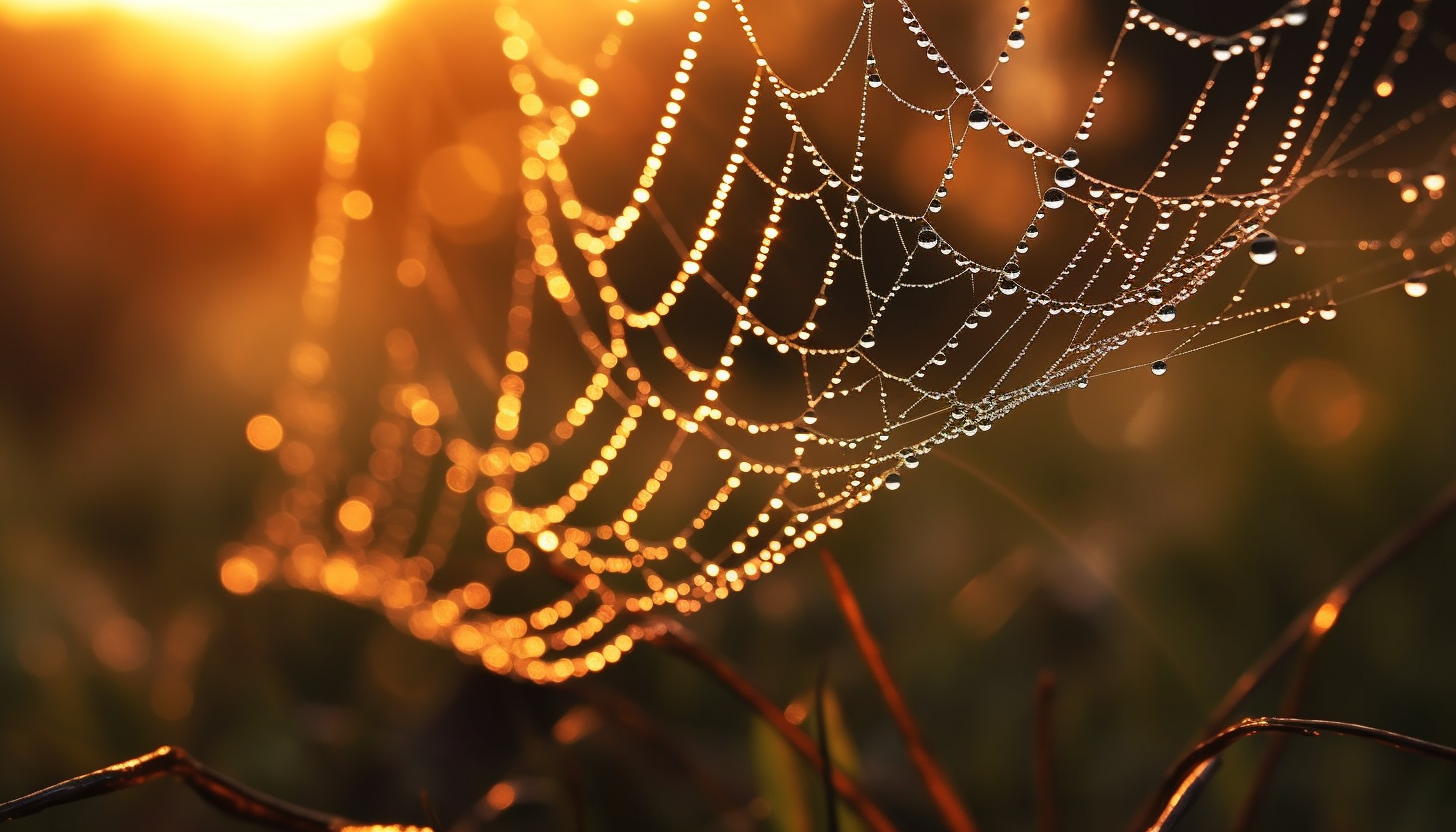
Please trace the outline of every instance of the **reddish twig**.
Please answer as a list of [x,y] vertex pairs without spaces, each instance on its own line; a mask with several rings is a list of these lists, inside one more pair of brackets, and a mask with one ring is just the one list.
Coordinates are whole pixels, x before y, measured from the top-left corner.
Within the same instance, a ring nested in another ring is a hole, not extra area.
[[52,807],[133,787],[162,777],[173,776],[182,780],[205,800],[229,815],[289,832],[347,832],[366,829],[391,830],[395,832],[429,832],[425,827],[405,826],[368,826],[294,805],[249,788],[204,766],[179,747],[164,746],[152,752],[130,760],[70,779],[17,799],[0,804],[0,823],[29,815]]
[[1204,730],[1204,735],[1227,723],[1235,711],[1272,670],[1309,636],[1317,647],[1351,596],[1428,534],[1456,510],[1456,482],[1452,482],[1430,505],[1424,512],[1349,570],[1320,600],[1297,616],[1251,667],[1238,677],[1215,708]]
[[955,832],[975,832],[976,826],[969,812],[957,795],[948,778],[930,754],[917,725],[889,672],[877,643],[867,627],[859,604],[842,572],[829,551],[821,549],[821,559],[843,616],[861,655],[872,674],[882,697],[904,739],[910,756],[947,827]]
[[1328,733],[1376,741],[1399,749],[1427,755],[1456,764],[1456,748],[1364,725],[1334,721],[1283,717],[1262,717],[1244,720],[1217,733],[1192,748],[1173,768],[1149,811],[1137,828],[1151,832],[1164,832],[1167,828],[1167,818],[1178,805],[1182,795],[1195,783],[1204,777],[1207,767],[1236,742],[1253,735],[1264,733],[1294,734],[1313,737]]
[[[817,771],[824,771],[825,763],[812,738],[786,718],[783,711],[747,680],[724,659],[716,655],[679,628],[670,627],[652,637],[652,642],[669,649],[704,671],[727,690],[755,711]],[[835,768],[832,772],[832,781],[836,791],[874,832],[898,832],[892,822],[849,776]]]
[[[1262,670],[1266,673],[1299,644],[1300,648],[1279,712],[1282,716],[1294,716],[1302,704],[1312,670],[1315,656],[1324,639],[1337,622],[1348,600],[1361,588],[1432,530],[1456,508],[1456,484],[1452,484],[1419,516],[1355,566],[1313,606],[1293,622],[1270,652],[1266,656],[1273,657]],[[1287,737],[1274,738],[1264,753],[1233,829],[1243,832],[1250,829],[1286,745]],[[1223,703],[1230,713],[1216,713],[1216,725],[1226,721],[1234,708],[1263,678],[1262,674],[1236,684]]]

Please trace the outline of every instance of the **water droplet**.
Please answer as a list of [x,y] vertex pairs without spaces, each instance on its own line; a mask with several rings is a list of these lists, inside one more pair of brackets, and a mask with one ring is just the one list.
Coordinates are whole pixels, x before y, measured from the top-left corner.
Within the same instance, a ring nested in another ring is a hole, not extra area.
[[800,425],[796,425],[794,429],[794,434],[795,440],[802,443],[806,443],[813,440],[815,436],[814,432],[805,426]]
[[992,310],[988,304],[982,303],[977,306],[975,310],[976,315],[983,318],[988,317],[992,314]]
[[1308,10],[1302,6],[1286,11],[1283,18],[1286,25],[1293,26],[1299,26],[1308,21]]
[[1335,319],[1338,313],[1336,302],[1331,300],[1318,313],[1320,318],[1327,321]]
[[1076,168],[1080,163],[1080,157],[1076,150],[1068,149],[1061,156],[1062,161],[1065,166],[1071,168]]
[[1161,302],[1163,297],[1162,290],[1158,287],[1152,287],[1147,290],[1146,297],[1148,303],[1155,305]]
[[928,212],[933,213],[937,213],[941,211],[943,206],[941,200],[938,198],[932,198],[927,207]]
[[968,123],[971,128],[977,130],[983,130],[991,124],[991,115],[984,109],[978,106],[968,114]]
[[1172,305],[1164,305],[1158,310],[1156,314],[1159,320],[1166,323],[1174,320],[1176,316],[1176,308]]
[[905,467],[911,469],[917,468],[921,461],[916,453],[909,451],[902,452],[902,460]]
[[1233,53],[1227,46],[1220,45],[1214,47],[1212,51],[1212,55],[1215,60],[1219,62],[1226,62],[1231,58]]
[[787,469],[785,473],[785,479],[791,483],[796,483],[800,481],[803,475],[801,470],[795,466]]
[[1160,359],[1154,361],[1151,365],[1151,372],[1156,376],[1160,376],[1166,373],[1167,369],[1167,364],[1165,360]]
[[1428,291],[1428,286],[1427,281],[1422,277],[1418,276],[1414,276],[1407,279],[1404,285],[1404,288],[1407,295],[1413,298],[1423,297]]
[[858,342],[858,346],[862,349],[869,349],[874,347],[876,342],[873,333],[865,333]]
[[1012,31],[1008,37],[1006,42],[1009,47],[1015,49],[1020,49],[1025,45],[1026,39],[1024,34],[1019,31]]
[[1034,223],[1030,223],[1024,235],[1028,238],[1036,238],[1039,234],[1039,227]]
[[1277,259],[1279,248],[1278,239],[1266,231],[1260,231],[1251,241],[1249,245],[1249,257],[1256,265],[1269,265]]
[[855,203],[859,201],[861,197],[861,193],[856,189],[851,188],[846,193],[846,198],[848,202]]
[[804,412],[801,418],[801,422],[806,425],[814,425],[817,421],[817,415],[814,409],[810,408]]
[[1065,193],[1061,189],[1053,187],[1047,190],[1043,197],[1043,204],[1048,208],[1055,209],[1060,207],[1065,203],[1066,197]]
[[1077,174],[1069,167],[1060,167],[1055,171],[1053,179],[1056,185],[1063,188],[1069,188],[1075,185],[1078,180]]
[[917,243],[921,248],[928,249],[932,249],[939,245],[940,241],[939,235],[929,226],[927,225],[922,227],[917,236]]
[[1088,376],[1085,375],[1078,378],[1075,384],[1078,389],[1085,389],[1089,386],[1090,380]]
[[1014,294],[1017,290],[1018,287],[1015,281],[1009,278],[1003,278],[998,285],[999,290],[1004,294],[1009,295]]
[[883,82],[878,73],[870,73],[867,77],[867,82],[868,86],[875,88],[881,87]]
[[1019,277],[1021,273],[1021,269],[1018,263],[1014,261],[1008,261],[1005,265],[1002,270],[1004,276],[1011,279],[1015,279]]
[[897,472],[891,472],[884,477],[884,487],[888,490],[897,490],[902,484],[902,478]]

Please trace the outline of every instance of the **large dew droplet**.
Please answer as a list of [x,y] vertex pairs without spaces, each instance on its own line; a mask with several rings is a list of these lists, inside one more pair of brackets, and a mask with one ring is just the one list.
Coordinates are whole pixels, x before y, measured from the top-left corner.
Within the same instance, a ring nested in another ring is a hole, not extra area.
[[1172,304],[1162,306],[1156,313],[1159,320],[1166,323],[1174,320],[1176,316],[1176,309]]
[[1065,192],[1058,188],[1053,187],[1047,190],[1043,197],[1043,203],[1047,208],[1054,209],[1059,208],[1066,202],[1066,196]]
[[1068,149],[1061,156],[1062,161],[1065,166],[1071,168],[1076,168],[1080,163],[1080,157],[1076,150],[1072,149]]
[[1165,360],[1159,359],[1151,363],[1151,371],[1155,376],[1160,376],[1166,373],[1167,369],[1167,364]]
[[1054,181],[1057,186],[1064,188],[1069,188],[1075,185],[1078,180],[1077,174],[1069,167],[1059,167],[1054,174]]
[[1006,42],[1009,47],[1013,49],[1020,49],[1025,45],[1026,41],[1025,35],[1019,31],[1014,31],[1009,34]]
[[978,106],[968,114],[968,123],[971,128],[977,130],[985,130],[991,123],[991,115],[984,109]]
[[940,236],[929,226],[927,225],[922,227],[917,236],[917,243],[921,248],[928,249],[934,249],[940,242]]
[[1251,241],[1249,245],[1249,257],[1256,265],[1270,265],[1277,259],[1279,248],[1278,239],[1266,231],[1260,231]]
[[885,476],[883,486],[888,490],[897,490],[902,484],[902,478],[898,473],[892,472]]

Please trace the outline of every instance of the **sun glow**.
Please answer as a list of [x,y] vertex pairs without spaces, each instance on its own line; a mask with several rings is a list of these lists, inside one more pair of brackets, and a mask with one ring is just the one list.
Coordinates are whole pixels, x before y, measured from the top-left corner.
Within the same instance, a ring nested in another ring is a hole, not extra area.
[[83,13],[115,11],[168,25],[210,30],[217,34],[237,34],[291,38],[318,33],[374,18],[383,12],[392,0],[218,0],[0,0],[0,10],[5,16],[22,21],[38,22],[57,17],[74,17]]

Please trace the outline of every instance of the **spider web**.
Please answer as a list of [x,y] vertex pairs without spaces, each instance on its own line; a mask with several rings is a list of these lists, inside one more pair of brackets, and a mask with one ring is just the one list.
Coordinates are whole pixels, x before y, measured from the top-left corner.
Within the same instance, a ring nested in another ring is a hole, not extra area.
[[[1133,4],[1102,22],[1109,49],[1097,68],[1066,89],[1078,109],[1035,120],[1019,98],[999,91],[1023,62],[1032,78],[1058,55],[1035,50],[1042,10],[999,8],[995,48],[949,48],[932,28],[943,10],[887,0],[811,5],[814,43],[776,54],[774,7],[708,0],[665,8],[501,1],[482,40],[502,52],[515,110],[492,129],[519,153],[514,261],[490,261],[452,236],[419,192],[390,208],[353,189],[359,155],[377,132],[364,117],[369,46],[351,40],[330,130],[300,336],[274,412],[249,423],[253,444],[276,454],[286,479],[243,542],[222,552],[222,582],[240,593],[277,578],[381,611],[402,630],[452,647],[493,671],[553,682],[604,668],[672,620],[743,589],[843,524],[853,509],[911,481],[920,458],[944,443],[987,432],[1019,406],[1129,369],[1162,374],[1190,352],[1280,325],[1331,319],[1350,300],[1403,285],[1412,296],[1451,264],[1452,223],[1440,200],[1451,165],[1454,93],[1418,79],[1450,77],[1452,48],[1426,19],[1429,4],[1290,3],[1232,33],[1209,34]],[[1292,200],[1369,199],[1400,209],[1362,212],[1328,244],[1273,222]],[[369,213],[402,232],[395,281],[343,263]],[[379,356],[378,405],[349,401],[340,379],[351,355]],[[1153,122],[1142,76],[1158,67],[1185,84],[1171,122]],[[397,315],[375,331],[343,300],[372,279]],[[1289,283],[1287,260],[1334,253],[1311,286]],[[781,65],[813,64],[813,83],[792,84]],[[643,98],[649,73],[665,79],[653,111]]]

